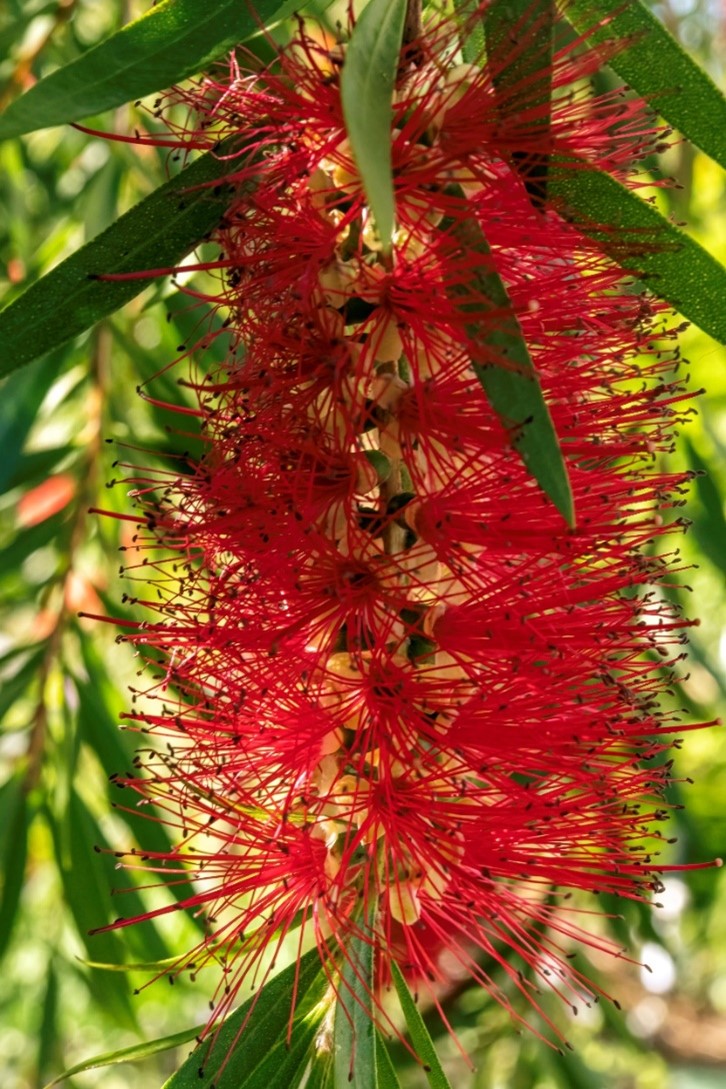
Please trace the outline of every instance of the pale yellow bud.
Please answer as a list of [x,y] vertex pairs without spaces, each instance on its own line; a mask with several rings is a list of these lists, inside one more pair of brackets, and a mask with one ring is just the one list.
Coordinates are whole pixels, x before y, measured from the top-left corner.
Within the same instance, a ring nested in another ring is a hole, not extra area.
[[391,916],[397,921],[404,925],[410,925],[419,920],[421,913],[421,908],[417,889],[411,881],[402,881],[396,883],[389,893],[389,908]]

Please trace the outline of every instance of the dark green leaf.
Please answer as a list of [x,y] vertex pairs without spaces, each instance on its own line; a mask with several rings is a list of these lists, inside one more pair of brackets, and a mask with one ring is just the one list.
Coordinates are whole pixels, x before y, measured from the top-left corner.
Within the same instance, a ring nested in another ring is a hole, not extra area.
[[5,782],[0,790],[0,875],[2,882],[0,889],[0,960],[8,947],[19,904],[24,879],[27,856],[28,831],[33,814],[28,802],[24,778],[19,774]]
[[372,1008],[374,983],[374,947],[367,922],[361,926],[361,933],[347,940],[335,1013],[334,1040],[335,1089],[349,1089],[351,1082],[358,1089],[377,1089],[376,1038]]
[[[312,1045],[327,1010],[327,1004],[323,1000],[328,984],[317,950],[312,950],[300,960],[272,979],[256,997],[249,1000],[227,1019],[216,1034],[197,1048],[171,1079],[165,1084],[164,1089],[243,1089],[292,1089],[302,1077]],[[297,1006],[288,1047],[288,1028],[294,994]]]
[[[23,445],[43,401],[60,370],[64,360],[63,353],[56,352],[42,365],[38,363],[23,374],[14,375],[2,384],[2,393],[0,397],[0,447],[2,454],[0,461],[0,492],[4,491],[17,473],[22,456]],[[6,344],[1,328],[2,313],[0,313],[0,376],[13,370],[16,365],[14,358],[8,358],[4,353],[19,350],[29,353],[27,361],[34,358],[36,354],[31,346],[34,334],[32,326],[26,327],[22,338],[18,345]],[[51,343],[50,348],[57,346]]]
[[[524,123],[522,128],[535,127],[539,140],[546,143],[550,126],[551,111],[553,31],[555,16],[555,0],[493,0],[482,16],[483,20],[487,54],[493,60],[494,82],[498,110],[503,117],[514,116],[534,110],[537,118],[529,127]],[[518,151],[515,147],[510,153],[512,165],[520,175],[535,207],[541,207],[547,196],[548,159],[547,153]],[[509,63],[502,63],[502,58],[511,56]]]
[[[146,279],[100,280],[98,276],[173,267],[204,238],[219,220],[229,203],[229,183],[214,185],[242,165],[242,158],[222,159],[209,152],[133,208],[109,228],[50,272],[0,313],[0,375],[7,373],[75,337],[137,295],[149,283]],[[233,150],[226,144],[221,150],[226,157]]]
[[[484,365],[474,361],[473,366],[493,408],[510,435],[511,441],[526,466],[569,524],[574,525],[575,517],[572,493],[565,463],[539,381],[518,321],[504,285],[494,266],[490,263],[489,268],[480,268],[472,275],[470,283],[456,286],[451,292],[467,319],[467,335],[489,355],[492,349],[512,366]],[[444,221],[442,228],[451,230],[463,250],[490,256],[489,247],[477,222],[472,218],[461,222]],[[481,300],[483,296],[504,315],[496,326],[487,318],[487,311],[482,312]]]
[[726,97],[640,0],[564,0],[564,13],[578,31],[585,32],[596,28],[587,41],[597,44],[608,42],[619,43],[608,63],[640,94],[647,97],[653,108],[706,153],[726,168]]
[[211,5],[196,0],[162,0],[145,14],[75,60],[43,79],[9,106],[0,119],[0,140],[46,127],[78,120],[165,88],[197,72],[254,34],[264,25],[269,27],[302,4],[281,3],[277,0],[255,0],[254,5],[240,0],[217,0]]
[[726,268],[683,231],[666,220],[652,204],[646,202],[611,177],[578,161],[561,162],[556,165],[551,159],[552,167],[549,180],[550,196],[562,213],[599,244],[608,255],[647,284],[648,288],[720,342],[726,343]]
[[422,1065],[431,1089],[452,1089],[443,1069],[440,1060],[425,1024],[409,990],[404,978],[395,961],[391,961],[392,976],[408,1029],[412,1045]]
[[390,253],[395,219],[395,202],[392,172],[391,148],[393,111],[392,98],[399,61],[407,4],[405,0],[370,0],[357,21],[347,48],[341,76],[341,96],[344,118],[353,154],[384,250]]

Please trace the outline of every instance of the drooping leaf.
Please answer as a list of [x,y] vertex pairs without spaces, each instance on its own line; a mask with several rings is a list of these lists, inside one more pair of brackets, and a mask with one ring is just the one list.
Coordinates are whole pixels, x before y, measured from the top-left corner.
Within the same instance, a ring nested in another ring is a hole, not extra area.
[[198,1025],[181,1032],[114,1051],[101,1054],[81,1062],[68,1069],[45,1086],[45,1089],[50,1089],[68,1078],[87,1071],[126,1062],[136,1062],[185,1044],[197,1038],[204,1026]]
[[162,0],[140,17],[72,62],[47,76],[10,105],[0,117],[0,140],[43,128],[78,120],[166,88],[197,72],[266,26],[270,27],[303,5],[277,0],[255,0],[254,4],[238,0],[216,0],[211,5],[196,0]]
[[681,229],[671,223],[651,204],[645,201],[611,177],[578,161],[556,163],[552,160],[549,182],[550,197],[563,214],[600,245],[602,249],[623,267],[645,282],[649,289],[721,343],[726,343],[726,268]]
[[347,943],[335,1013],[334,1036],[335,1089],[348,1089],[351,1083],[358,1089],[377,1089],[376,1034],[372,1017],[372,997],[374,986],[374,946],[371,940],[369,925],[365,922],[361,928],[361,933],[350,938]]
[[[328,984],[317,950],[312,950],[300,960],[299,966],[293,964],[271,980],[258,995],[249,1000],[228,1018],[217,1033],[195,1050],[183,1065],[165,1084],[164,1089],[241,1089],[293,1089],[301,1079],[309,1060],[309,1053],[327,1011],[324,995]],[[288,1044],[288,1030],[294,995],[297,1005]]]
[[401,48],[406,11],[406,0],[370,0],[357,21],[347,48],[340,81],[342,107],[351,148],[385,253],[390,252],[395,220],[395,201],[392,171],[391,147],[393,110],[392,99]]
[[[485,365],[473,360],[473,368],[494,410],[509,433],[511,441],[527,468],[570,525],[574,525],[575,515],[572,492],[564,459],[549,411],[519,323],[504,284],[491,262],[488,268],[478,268],[468,283],[451,288],[450,293],[465,316],[467,336],[489,354],[493,350],[509,365]],[[462,249],[485,256],[491,255],[488,244],[477,222],[470,218],[460,222],[444,221],[441,228],[452,231]],[[498,324],[491,323],[481,303],[483,296],[503,315]]]
[[137,295],[148,283],[146,279],[100,280],[98,276],[172,268],[193,249],[219,220],[229,202],[229,183],[226,179],[243,162],[239,157],[229,158],[233,147],[227,142],[215,152],[209,152],[130,210],[108,229],[56,267],[0,313],[0,377],[72,339]]
[[451,1089],[450,1083],[445,1074],[431,1037],[411,994],[404,978],[396,963],[392,960],[391,965],[392,977],[406,1022],[412,1045],[422,1065],[431,1089]]
[[579,32],[593,31],[586,39],[594,44],[617,43],[609,63],[635,91],[644,96],[660,115],[726,169],[726,98],[704,70],[686,52],[641,0],[564,0],[564,13]]
[[34,813],[28,801],[26,784],[22,775],[15,775],[0,787],[0,895],[0,960],[7,951],[18,909],[24,879],[27,856],[28,830]]

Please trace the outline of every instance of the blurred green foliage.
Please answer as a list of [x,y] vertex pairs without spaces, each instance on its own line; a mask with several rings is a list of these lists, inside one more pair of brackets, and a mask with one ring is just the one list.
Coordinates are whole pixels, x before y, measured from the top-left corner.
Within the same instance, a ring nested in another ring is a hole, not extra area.
[[[145,880],[93,847],[125,848],[166,834],[134,814],[114,808],[109,775],[128,766],[137,742],[117,728],[139,665],[109,622],[79,618],[79,613],[123,617],[133,613],[118,577],[119,548],[130,545],[128,524],[88,513],[89,507],[125,511],[127,500],[114,461],[151,466],[180,441],[167,432],[167,413],[137,396],[136,389],[173,359],[202,316],[165,282],[154,286],[91,333],[8,378],[0,399],[0,718],[0,865],[0,1067],[3,1089],[36,1089],[83,1058],[177,1031],[206,1019],[206,982],[144,985],[156,972],[113,971],[91,965],[156,962],[197,941],[195,921],[176,914],[126,931],[89,937],[88,931],[122,914],[170,902],[171,893],[139,888]],[[623,1014],[606,1001],[572,1015],[569,1036],[576,1050],[562,1057],[533,1036],[516,1034],[506,1013],[479,991],[456,985],[444,1000],[447,1016],[476,1069],[471,1074],[452,1039],[430,1020],[452,1084],[479,1089],[717,1089],[726,1072],[726,874],[698,870],[668,880],[662,908],[651,912],[634,904],[600,904],[615,917],[597,922],[653,967],[652,975],[629,960],[593,959],[590,968],[606,992],[622,1000]],[[71,128],[57,128],[0,144],[0,302],[4,303],[165,180],[165,154],[89,137]],[[698,415],[680,437],[669,467],[698,471],[688,501],[689,532],[680,544],[683,562],[669,593],[700,620],[675,700],[697,719],[717,716],[726,685],[726,350],[693,328],[683,336],[692,390],[702,389]],[[0,105],[35,79],[72,59],[146,7],[121,0],[7,0],[0,14]],[[726,839],[726,765],[721,731],[690,732],[674,758],[683,783],[674,789],[673,812],[674,862],[710,859],[723,852]],[[681,142],[668,151],[661,166],[680,183],[659,198],[712,253],[726,262],[726,175],[709,160]],[[652,8],[723,86],[718,44],[726,42],[726,13],[716,0],[672,0]],[[176,1068],[188,1048],[129,1066],[104,1068],[68,1082],[80,1087],[154,1089]],[[130,107],[98,119],[98,127],[126,132],[144,123]],[[395,1050],[403,1085],[412,1089],[428,1083],[401,1046]],[[173,373],[156,385],[157,396],[184,397]]]

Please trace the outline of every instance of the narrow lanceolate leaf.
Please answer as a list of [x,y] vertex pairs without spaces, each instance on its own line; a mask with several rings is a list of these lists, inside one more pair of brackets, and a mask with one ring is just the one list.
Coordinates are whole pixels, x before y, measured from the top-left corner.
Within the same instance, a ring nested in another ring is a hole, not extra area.
[[67,1079],[81,1073],[91,1070],[127,1062],[137,1062],[163,1052],[183,1045],[195,1039],[202,1030],[204,1026],[199,1025],[175,1034],[142,1043],[111,1052],[100,1054],[77,1064],[65,1071],[48,1084],[44,1089],[49,1089]]
[[378,1082],[378,1089],[400,1089],[400,1082],[384,1041],[379,1034],[377,1039],[376,1050],[376,1063]]
[[451,1085],[445,1074],[432,1040],[403,976],[394,960],[391,964],[392,975],[413,1047],[422,1065],[431,1089],[451,1089]]
[[645,97],[660,115],[706,153],[726,168],[726,97],[640,0],[564,0],[564,12],[579,32],[593,31],[587,40],[594,43],[618,42],[617,46],[609,63],[634,90]]
[[392,99],[401,48],[407,4],[405,0],[370,0],[357,22],[348,44],[341,76],[341,97],[345,123],[353,154],[384,250],[390,251],[395,220],[395,201],[392,171],[391,147],[393,110]]
[[[571,527],[575,521],[574,502],[567,469],[551,417],[519,323],[504,285],[492,263],[488,268],[480,268],[474,273],[470,284],[457,286],[450,291],[467,320],[466,331],[472,343],[482,348],[483,354],[498,356],[504,365],[471,363],[494,410],[511,437],[512,444],[527,467]],[[441,228],[451,230],[463,250],[489,256],[489,247],[476,221],[472,218],[460,222],[444,221]],[[497,324],[493,323],[480,302],[483,296],[504,316]]]
[[267,25],[275,22],[292,6],[279,0],[216,0],[211,5],[197,0],[162,0],[142,16],[72,62],[43,79],[9,106],[0,118],[0,139],[80,119],[165,88],[197,72]]
[[334,1023],[335,1089],[350,1089],[351,1084],[357,1089],[377,1089],[376,1034],[372,1017],[372,994],[374,986],[374,947],[369,936],[368,924],[362,927],[360,936],[353,937],[346,945],[346,957],[342,970]]
[[[293,1089],[302,1078],[309,1061],[310,1052],[328,1008],[325,998],[328,981],[321,967],[318,951],[314,949],[271,980],[257,997],[249,1000],[229,1017],[215,1034],[197,1048],[182,1066],[165,1084],[164,1089],[243,1089]],[[294,1000],[296,1011],[291,1030],[289,1025]]]
[[32,817],[22,777],[16,776],[5,782],[0,790],[0,817],[2,822],[0,826],[0,959],[4,954],[9,944],[18,909],[24,879],[27,854],[28,829]]
[[241,158],[228,159],[231,149],[226,143],[218,151],[206,154],[125,214],[117,222],[46,275],[0,313],[0,377],[72,339],[129,301],[149,284],[147,279],[102,280],[97,277],[173,267],[216,225],[229,203],[229,183],[225,179],[244,162]]
[[645,201],[610,176],[578,162],[553,164],[549,180],[549,197],[562,213],[593,239],[620,265],[644,281],[649,289],[721,343],[726,343],[726,268],[683,231],[664,218],[653,205]]
[[[551,113],[553,31],[555,16],[555,0],[493,0],[482,15],[487,53],[492,70],[498,108],[503,118],[515,116],[536,108],[536,130],[541,145],[547,147]],[[546,151],[519,151],[515,148],[510,154],[512,164],[522,178],[534,207],[541,207],[547,197],[548,156]]]

